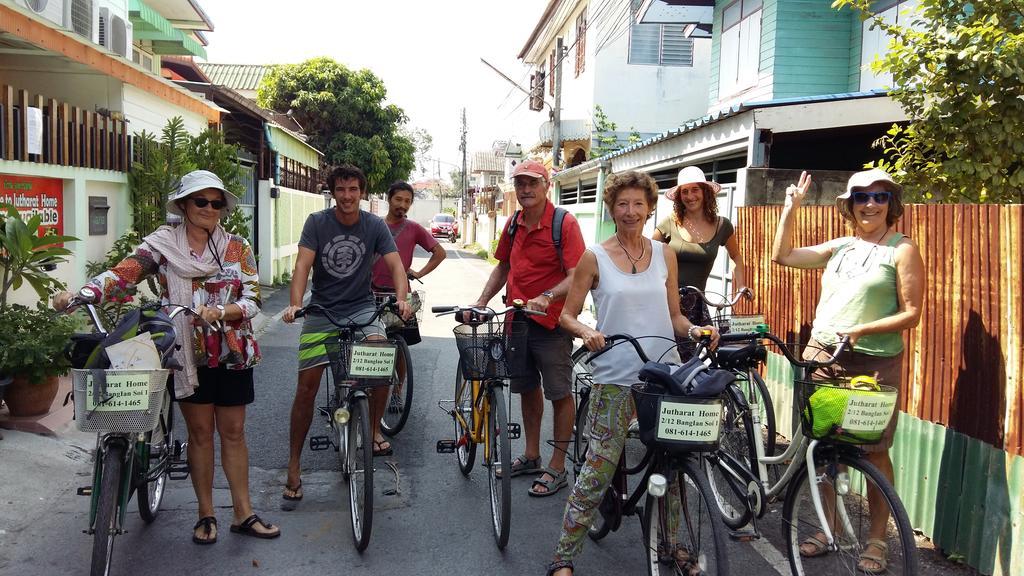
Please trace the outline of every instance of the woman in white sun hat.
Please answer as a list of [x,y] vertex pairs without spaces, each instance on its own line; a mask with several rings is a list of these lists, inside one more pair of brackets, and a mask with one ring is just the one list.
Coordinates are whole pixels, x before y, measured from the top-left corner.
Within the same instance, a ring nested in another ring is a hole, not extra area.
[[[720,248],[724,246],[733,263],[733,293],[746,289],[744,264],[739,248],[738,238],[729,219],[718,215],[716,195],[722,189],[718,183],[706,180],[703,171],[694,165],[679,170],[676,187],[666,192],[666,198],[673,201],[673,212],[657,224],[653,239],[666,243],[677,256],[679,287],[692,286],[704,290]],[[682,297],[681,308],[684,315],[693,323],[700,326],[712,324],[707,307],[696,294],[690,293]],[[752,293],[747,292],[747,297],[752,299]]]
[[[137,285],[147,277],[157,275],[162,303],[186,305],[197,310],[202,320],[179,315],[174,319],[179,348],[174,357],[183,368],[173,375],[173,392],[188,428],[188,457],[191,478],[198,503],[199,520],[193,528],[192,539],[196,544],[212,544],[219,538],[213,502],[214,450],[214,429],[220,434],[222,466],[231,492],[234,515],[231,531],[261,538],[279,537],[279,528],[260,519],[252,510],[248,481],[248,452],[244,430],[246,406],[254,400],[253,368],[261,358],[250,321],[260,310],[261,302],[256,261],[247,239],[227,233],[219,221],[230,213],[238,201],[217,175],[201,169],[185,174],[166,204],[167,212],[182,217],[183,225],[161,227],[146,237],[134,253],[108,271],[90,280],[83,289],[92,292],[98,304],[124,284]],[[72,294],[63,291],[54,298],[54,306],[64,310]],[[217,333],[204,328],[214,321],[222,321],[226,330]]]
[[[812,246],[793,247],[795,217],[812,182],[810,175],[804,171],[798,183],[787,188],[787,196],[773,245],[773,261],[784,266],[802,269],[824,269],[821,281],[822,289],[813,322],[810,341],[804,352],[804,359],[821,360],[828,357],[843,336],[849,336],[852,349],[841,354],[836,365],[813,374],[814,378],[848,378],[860,375],[873,375],[878,383],[894,387],[902,394],[900,383],[904,345],[903,332],[916,326],[921,317],[925,280],[924,266],[918,245],[893,228],[904,212],[902,187],[887,173],[877,168],[855,173],[848,182],[847,191],[836,198],[836,206],[853,234]],[[867,492],[871,523],[857,562],[857,571],[868,574],[882,574],[888,569],[887,524],[890,512],[874,484],[869,484]],[[879,443],[861,446],[869,460],[892,482],[895,475],[889,453],[897,424],[898,411],[893,413]],[[807,536],[799,545],[799,553],[807,558],[830,554],[823,532]]]

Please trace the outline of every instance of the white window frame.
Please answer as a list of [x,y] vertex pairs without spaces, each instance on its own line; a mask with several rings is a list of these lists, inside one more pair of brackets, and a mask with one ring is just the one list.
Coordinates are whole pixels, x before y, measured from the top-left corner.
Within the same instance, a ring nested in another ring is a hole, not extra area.
[[763,0],[735,0],[722,10],[722,32],[720,41],[719,90],[720,98],[727,98],[756,86],[759,78],[760,66],[760,53],[763,6]]
[[[677,61],[666,61],[666,38],[674,34],[682,35],[684,25],[662,24],[631,24],[630,29],[630,34],[627,52],[627,63],[631,65],[643,65],[685,67],[693,67],[694,63],[694,43],[692,39],[683,39],[682,45],[689,44],[689,59],[683,58]],[[636,47],[634,43],[637,39],[640,32],[649,34],[657,28],[658,41],[656,61],[638,61],[638,55],[633,52]]]
[[[861,68],[859,87],[860,91],[869,91],[877,89],[885,89],[893,84],[892,74],[886,73],[876,75],[870,68],[872,62],[878,57],[885,55],[888,51],[890,37],[880,28],[871,29],[873,20],[868,18],[862,24],[861,56],[860,60]],[[918,8],[917,0],[888,0],[872,4],[885,23],[905,25],[910,18],[907,13]]]

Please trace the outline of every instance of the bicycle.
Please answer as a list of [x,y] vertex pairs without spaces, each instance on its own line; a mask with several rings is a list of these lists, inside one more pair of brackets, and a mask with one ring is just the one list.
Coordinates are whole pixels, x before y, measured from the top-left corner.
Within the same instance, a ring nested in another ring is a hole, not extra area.
[[[81,431],[97,433],[92,484],[77,490],[78,495],[90,497],[89,526],[85,532],[93,537],[90,575],[105,576],[110,572],[115,537],[123,533],[128,503],[136,493],[139,513],[145,523],[152,523],[158,515],[168,479],[185,479],[189,473],[188,464],[181,458],[187,444],[174,439],[172,401],[166,386],[169,369],[124,370],[72,369],[72,389],[76,426]],[[95,337],[80,339],[85,346],[95,348],[108,334],[92,301],[92,292],[83,292],[69,300],[68,311],[84,306],[95,329]],[[199,317],[194,309],[181,306],[168,306],[171,310],[166,318],[172,319],[182,312]]]
[[[386,312],[381,315],[388,339],[394,341],[397,351],[397,361],[404,366],[404,375],[400,377],[398,369],[395,374],[395,380],[391,387],[387,408],[381,420],[382,433],[390,437],[396,436],[405,426],[411,409],[414,387],[414,372],[410,348],[403,333],[406,328],[415,328],[422,319],[422,303],[426,297],[422,290],[410,292],[410,299],[415,315],[408,320],[403,320],[395,313]],[[395,293],[382,290],[374,290],[375,301],[378,306],[388,298],[396,298]]]
[[354,338],[355,331],[370,325],[386,310],[398,313],[394,298],[386,298],[376,309],[373,315],[364,323],[338,321],[329,310],[317,304],[311,304],[295,312],[295,317],[300,318],[310,313],[321,314],[338,329],[338,338],[324,341],[331,369],[324,371],[326,405],[318,407],[318,412],[327,420],[333,434],[312,436],[308,440],[310,451],[326,450],[331,447],[338,453],[343,479],[348,490],[352,535],[357,551],[362,552],[368,546],[372,527],[373,505],[373,449],[374,431],[370,418],[368,389],[389,386],[393,380],[397,349],[393,340],[365,340],[356,342]]
[[[750,403],[735,384],[730,386],[722,435],[733,438],[705,460],[706,471],[725,524],[736,531],[750,522],[753,537],[760,537],[756,523],[768,510],[768,504],[783,494],[783,533],[791,569],[795,575],[829,573],[856,573],[861,552],[869,546],[885,547],[889,574],[917,575],[917,551],[911,526],[904,507],[891,483],[867,460],[858,445],[877,442],[896,405],[896,390],[888,387],[861,389],[833,381],[811,380],[808,375],[819,368],[833,365],[850,342],[845,337],[826,361],[800,361],[786,344],[762,326],[759,331],[721,335],[721,341],[747,343],[742,346],[721,346],[712,360],[721,367],[752,372],[765,356],[765,339],[775,344],[798,372],[794,380],[800,421],[790,445],[781,456],[767,456],[765,445],[752,431],[757,429],[759,409],[755,395]],[[865,494],[871,485],[891,513],[884,539],[870,537],[870,519]],[[810,538],[819,541],[825,552],[809,557],[801,556],[800,545]],[[769,477],[769,469],[783,468],[774,484]]]
[[[620,529],[623,516],[640,515],[649,576],[672,574],[714,574],[725,576],[729,575],[729,560],[718,508],[715,504],[713,493],[701,468],[701,454],[717,447],[722,402],[720,385],[699,395],[674,395],[669,392],[682,383],[676,366],[650,361],[636,338],[623,334],[605,337],[606,347],[589,355],[587,363],[624,341],[630,343],[645,366],[639,372],[640,383],[633,385],[631,392],[636,403],[640,437],[646,449],[638,465],[627,466],[625,450],[620,457],[612,480],[598,508],[599,516],[587,533],[595,542]],[[628,489],[628,475],[643,474],[631,495]],[[678,489],[679,503],[664,495]],[[576,444],[585,433],[578,426]],[[709,343],[705,337],[696,348],[701,349]]]
[[[498,548],[504,549],[509,539],[511,506],[511,474],[505,473],[497,478],[495,468],[505,471],[511,470],[511,440],[520,438],[521,430],[519,423],[508,423],[508,409],[503,392],[505,381],[519,376],[526,361],[526,320],[494,320],[510,313],[541,315],[545,313],[526,309],[522,300],[516,300],[502,312],[486,308],[450,306],[435,306],[430,310],[438,316],[453,314],[470,314],[470,322],[458,324],[453,331],[460,358],[456,372],[455,400],[438,402],[439,407],[452,418],[455,424],[455,440],[438,440],[436,448],[438,453],[456,453],[460,471],[467,478],[475,463],[477,443],[484,446],[483,462],[487,472],[494,537]],[[450,410],[443,407],[447,403],[454,405]]]

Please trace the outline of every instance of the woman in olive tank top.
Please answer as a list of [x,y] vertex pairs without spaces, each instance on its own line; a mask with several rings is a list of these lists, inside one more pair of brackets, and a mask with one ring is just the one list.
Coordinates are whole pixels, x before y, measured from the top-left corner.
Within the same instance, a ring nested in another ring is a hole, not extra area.
[[[676,187],[666,192],[666,198],[673,201],[673,213],[658,223],[652,238],[667,244],[677,258],[679,287],[692,286],[704,290],[720,248],[724,246],[733,262],[733,281],[734,293],[746,287],[743,261],[740,252],[737,236],[729,219],[718,215],[716,195],[722,187],[717,183],[707,180],[699,167],[690,166],[682,169],[678,174]],[[692,322],[701,325],[711,324],[707,306],[696,293],[683,294],[681,301],[682,313]],[[748,291],[746,297],[752,300],[752,293]]]
[[[923,299],[925,275],[923,262],[917,244],[892,228],[903,213],[902,189],[885,171],[874,169],[853,174],[848,183],[847,191],[836,198],[836,206],[854,234],[813,246],[792,248],[795,215],[812,181],[805,171],[797,185],[789,187],[773,247],[773,261],[785,266],[808,269],[824,269],[821,295],[815,314],[810,342],[804,354],[805,359],[824,359],[843,336],[849,336],[853,350],[844,352],[835,366],[814,375],[819,378],[848,378],[859,375],[874,375],[879,383],[900,389],[903,346],[902,332],[919,324]],[[886,526],[890,512],[872,484],[867,492],[871,519],[870,538],[860,556],[858,569],[866,574],[879,574],[885,571],[887,563]],[[892,444],[899,412],[893,414],[879,444],[863,446],[869,460],[892,482],[893,468],[888,452]],[[806,538],[800,545],[800,554],[807,557],[829,554],[823,533]]]

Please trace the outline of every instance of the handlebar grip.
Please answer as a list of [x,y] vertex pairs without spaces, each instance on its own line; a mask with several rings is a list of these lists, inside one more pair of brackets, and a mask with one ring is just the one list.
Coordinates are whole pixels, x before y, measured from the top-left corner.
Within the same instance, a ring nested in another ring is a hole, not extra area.
[[451,312],[457,310],[459,306],[445,305],[440,306],[431,306],[431,312],[437,314],[435,313]]
[[294,318],[299,319],[297,318],[302,318],[306,316],[307,310],[306,308],[301,308],[295,312]]

